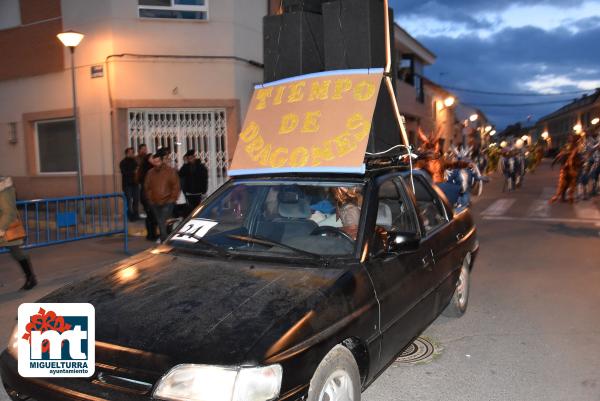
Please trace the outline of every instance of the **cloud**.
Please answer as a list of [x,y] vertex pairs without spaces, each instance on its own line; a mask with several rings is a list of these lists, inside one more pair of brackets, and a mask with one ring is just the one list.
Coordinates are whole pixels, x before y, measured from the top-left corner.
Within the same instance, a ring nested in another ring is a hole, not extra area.
[[430,10],[436,7],[447,8],[467,14],[471,14],[481,12],[497,12],[502,11],[516,5],[521,6],[548,6],[562,8],[572,8],[581,6],[586,0],[510,0],[480,1],[482,0],[390,0],[390,5],[399,13],[410,15],[422,15],[425,11]]
[[562,27],[573,32],[590,29],[600,24],[600,2],[592,0],[562,1],[526,1],[504,0],[491,2],[486,1],[456,0],[452,1],[430,0],[418,3],[410,1],[395,0],[396,5],[395,12],[396,18],[404,28],[416,35],[457,37],[475,33],[481,37],[488,37],[506,28],[517,28],[531,26],[546,30],[551,30]]
[[543,74],[541,75],[536,75],[532,81],[526,83],[526,86],[532,91],[544,94],[558,94],[562,91],[572,88],[577,88],[583,90],[593,90],[600,87],[600,79],[592,80],[580,79],[580,77],[565,75]]
[[[532,26],[505,27],[482,37],[478,31],[463,27],[460,34],[456,36],[456,30],[443,33],[451,23],[447,20],[433,27],[436,33],[416,35],[418,39],[438,56],[436,63],[426,69],[426,75],[433,80],[449,86],[478,89],[496,92],[533,92],[552,94],[592,89],[600,85],[600,52],[596,52],[600,29],[600,16],[587,16],[580,12],[580,18],[571,18],[569,23],[577,29],[560,24],[548,29]],[[558,108],[561,104],[549,104],[518,107],[481,107],[500,127],[524,119],[531,114],[535,120]],[[462,102],[473,104],[514,104],[563,100],[567,102],[578,95],[548,97],[490,96],[456,91]],[[447,3],[456,6],[458,11],[466,9],[466,5],[483,8],[468,0]],[[521,2],[522,3],[550,4],[566,6],[584,3],[580,1],[540,2]],[[507,9],[516,2],[499,1]],[[421,6],[414,2],[417,10]]]

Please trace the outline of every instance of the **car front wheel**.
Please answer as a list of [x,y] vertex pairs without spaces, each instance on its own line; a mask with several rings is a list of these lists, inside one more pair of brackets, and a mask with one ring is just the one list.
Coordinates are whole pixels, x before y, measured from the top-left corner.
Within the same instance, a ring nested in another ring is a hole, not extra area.
[[470,286],[470,273],[471,255],[467,254],[464,259],[461,266],[459,278],[455,291],[448,305],[444,311],[443,314],[448,317],[460,317],[465,313],[467,309]]
[[321,362],[317,368],[310,383],[307,401],[360,401],[360,377],[357,364],[351,352],[343,346],[339,345],[331,350]]

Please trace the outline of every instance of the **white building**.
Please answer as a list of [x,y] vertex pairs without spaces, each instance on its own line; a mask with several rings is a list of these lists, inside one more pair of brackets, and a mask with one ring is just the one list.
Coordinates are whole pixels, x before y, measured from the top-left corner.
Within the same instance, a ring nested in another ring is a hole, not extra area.
[[254,84],[262,81],[262,17],[268,13],[268,2],[264,0],[43,0],[2,0],[0,4],[0,53],[4,59],[0,66],[0,174],[14,177],[20,199],[72,195],[77,193],[77,164],[72,104],[70,54],[55,37],[58,32],[72,30],[83,33],[85,37],[74,53],[81,138],[81,157],[85,192],[89,194],[121,191],[118,164],[126,147],[147,143],[151,151],[162,146],[172,147],[179,162],[184,152],[193,147],[209,166],[211,190],[222,184],[237,140],[237,136]]

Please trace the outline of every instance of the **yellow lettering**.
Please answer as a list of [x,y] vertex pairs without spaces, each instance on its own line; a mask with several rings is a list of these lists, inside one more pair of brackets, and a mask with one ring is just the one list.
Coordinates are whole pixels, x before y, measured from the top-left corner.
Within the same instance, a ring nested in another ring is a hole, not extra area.
[[290,113],[283,116],[282,119],[280,126],[279,133],[280,135],[287,134],[288,134],[294,131],[297,127],[299,122],[299,118],[296,114]]
[[292,167],[305,167],[308,162],[309,156],[309,152],[307,148],[303,147],[298,147],[291,152],[289,160],[289,165]]
[[342,157],[354,151],[357,147],[356,141],[354,137],[349,134],[345,133],[337,136],[332,140],[336,144],[338,157]]
[[371,99],[374,95],[376,91],[375,89],[375,85],[367,81],[362,81],[355,86],[354,94],[354,98],[359,101],[367,101]]
[[257,159],[255,153],[261,150],[264,146],[264,140],[259,134],[252,142],[248,144],[245,148],[246,153],[250,155],[250,156],[255,162]]
[[334,92],[332,97],[333,98],[331,99],[338,100],[342,99],[342,95],[346,92],[349,92],[352,88],[352,81],[348,79],[337,79],[335,85]]
[[267,99],[271,97],[272,95],[273,89],[274,88],[270,87],[269,88],[265,88],[257,90],[256,97],[257,101],[256,110],[262,110],[266,108],[267,104]]
[[313,112],[306,112],[301,133],[313,133],[319,131],[319,119],[322,113],[318,111]]
[[294,103],[302,101],[304,97],[304,89],[306,85],[306,82],[302,81],[290,85],[290,91],[291,91],[288,97],[288,103]]
[[313,146],[312,149],[312,165],[317,166],[321,165],[323,161],[334,160],[335,156],[331,148],[331,141],[327,141],[323,147]]
[[259,133],[259,127],[257,123],[253,121],[250,121],[247,126],[240,134],[240,139],[247,143],[253,141]]
[[277,89],[275,97],[273,103],[273,105],[278,105],[282,104],[283,98],[286,88],[285,86],[278,86]]
[[271,150],[271,146],[272,145],[268,144],[266,146],[262,148],[258,154],[254,157],[255,161],[256,161],[263,166],[268,166],[268,164],[270,157]]
[[321,100],[328,100],[329,91],[331,84],[331,80],[327,80],[320,82],[312,82],[311,89],[308,101]]
[[286,164],[287,160],[288,149],[287,149],[283,147],[277,147],[271,154],[270,159],[269,161],[272,168],[278,168],[282,167]]
[[348,130],[353,131],[357,131],[353,133],[357,141],[360,141],[369,135],[371,128],[371,123],[364,118],[360,113],[354,113],[347,121],[347,125]]

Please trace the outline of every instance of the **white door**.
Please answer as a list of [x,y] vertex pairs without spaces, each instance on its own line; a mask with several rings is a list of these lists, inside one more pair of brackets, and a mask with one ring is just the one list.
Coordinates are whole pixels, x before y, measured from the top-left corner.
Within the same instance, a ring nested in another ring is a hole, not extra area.
[[208,193],[211,193],[226,181],[228,165],[226,109],[128,109],[128,144],[136,149],[138,145],[143,143],[147,144],[149,151],[153,153],[161,147],[167,147],[171,149],[173,157],[173,166],[179,168],[183,163],[183,156],[189,149],[195,149],[199,158],[207,167],[209,174]]

